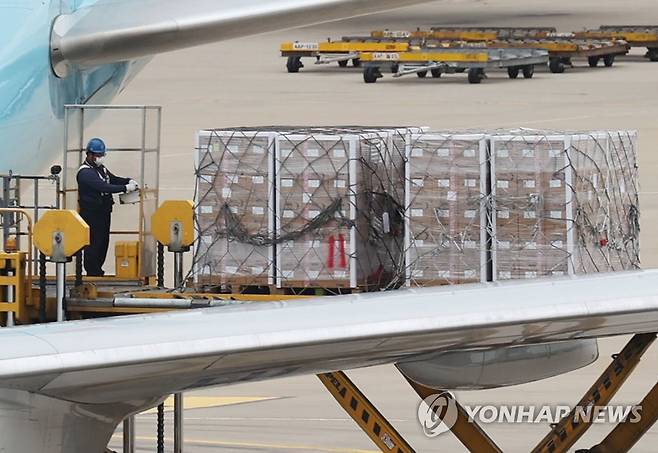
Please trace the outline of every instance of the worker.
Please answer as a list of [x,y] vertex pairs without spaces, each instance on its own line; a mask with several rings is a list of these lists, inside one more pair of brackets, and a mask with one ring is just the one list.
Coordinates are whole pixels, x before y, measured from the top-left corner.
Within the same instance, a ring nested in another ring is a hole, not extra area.
[[104,165],[106,154],[106,146],[102,139],[94,138],[88,142],[86,149],[86,159],[80,167],[77,174],[79,210],[81,216],[90,227],[90,243],[84,250],[83,263],[87,276],[103,276],[104,272],[102,268],[105,261],[109,243],[110,228],[112,207],[114,203],[113,194],[135,192],[139,187],[133,179],[115,176]]

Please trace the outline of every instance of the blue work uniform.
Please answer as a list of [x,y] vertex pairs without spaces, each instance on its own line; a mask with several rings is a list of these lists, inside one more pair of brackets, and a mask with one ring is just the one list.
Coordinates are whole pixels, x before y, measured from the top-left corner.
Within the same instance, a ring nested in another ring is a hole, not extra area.
[[85,161],[78,171],[77,175],[79,210],[81,216],[90,227],[90,243],[84,250],[83,264],[87,275],[92,276],[103,276],[105,272],[101,269],[105,261],[109,244],[110,227],[112,207],[114,203],[112,194],[126,192],[126,186],[131,179],[116,176],[104,167]]

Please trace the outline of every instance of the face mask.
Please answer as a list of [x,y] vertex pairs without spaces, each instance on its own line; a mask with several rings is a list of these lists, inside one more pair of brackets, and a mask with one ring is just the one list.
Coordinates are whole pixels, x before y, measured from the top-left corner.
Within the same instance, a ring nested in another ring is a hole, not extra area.
[[105,161],[105,156],[100,156],[95,159],[95,163],[99,166],[100,166],[104,165]]

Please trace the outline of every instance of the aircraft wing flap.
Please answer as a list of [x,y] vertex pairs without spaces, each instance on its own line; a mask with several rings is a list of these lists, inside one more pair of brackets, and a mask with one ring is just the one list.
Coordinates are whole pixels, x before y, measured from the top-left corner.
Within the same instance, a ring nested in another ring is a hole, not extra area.
[[30,346],[24,349],[15,341],[16,352],[0,359],[0,387],[12,387],[74,401],[91,403],[167,394],[182,390],[285,376],[400,362],[432,351],[448,351],[658,331],[658,270],[552,280],[416,289],[323,298],[312,300],[270,303],[81,321],[0,330],[0,339],[5,345],[23,333]]

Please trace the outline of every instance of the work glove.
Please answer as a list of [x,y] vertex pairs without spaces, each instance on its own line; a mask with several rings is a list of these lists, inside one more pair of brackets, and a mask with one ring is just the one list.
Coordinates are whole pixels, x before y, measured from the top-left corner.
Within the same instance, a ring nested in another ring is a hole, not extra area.
[[139,189],[139,185],[135,180],[131,179],[130,178],[129,183],[130,185],[131,183],[135,185],[137,189]]
[[126,189],[126,193],[130,193],[135,191],[139,188],[138,187],[137,183],[131,180],[125,187]]

